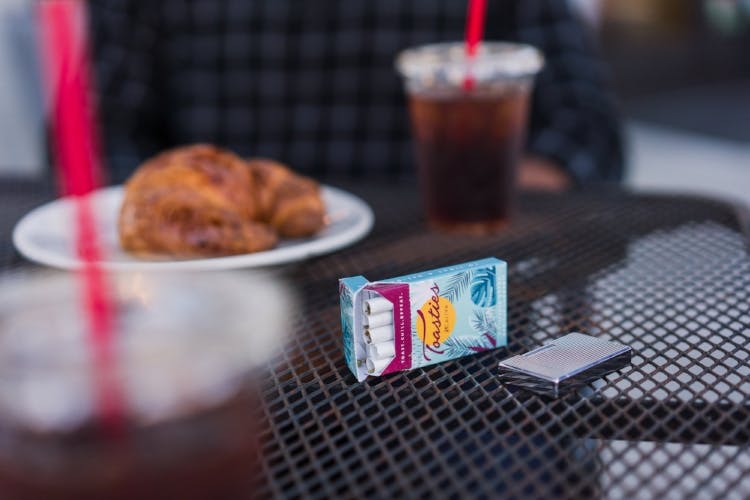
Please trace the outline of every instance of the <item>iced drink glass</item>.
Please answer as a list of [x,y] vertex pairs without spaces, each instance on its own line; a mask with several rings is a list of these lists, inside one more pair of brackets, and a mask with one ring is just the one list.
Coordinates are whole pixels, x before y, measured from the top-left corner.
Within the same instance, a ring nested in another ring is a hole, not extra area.
[[[415,150],[425,212],[429,224],[437,229],[455,232],[484,234],[493,232],[503,227],[511,220],[516,204],[516,172],[525,137],[530,93],[535,75],[543,65],[542,55],[531,46],[500,42],[483,42],[473,60],[466,59],[463,43],[442,43],[407,49],[399,54],[395,65],[404,79],[408,97]],[[467,77],[471,80],[470,85],[465,84]]]
[[258,479],[259,451],[258,436],[262,420],[259,384],[262,369],[283,334],[286,300],[282,289],[260,277],[199,274],[193,276],[133,275],[117,277],[114,301],[118,309],[113,375],[121,391],[124,408],[115,434],[97,416],[95,378],[99,373],[91,364],[77,282],[73,276],[58,274],[4,279],[0,289],[0,497],[6,499],[48,498],[53,499],[251,498]]

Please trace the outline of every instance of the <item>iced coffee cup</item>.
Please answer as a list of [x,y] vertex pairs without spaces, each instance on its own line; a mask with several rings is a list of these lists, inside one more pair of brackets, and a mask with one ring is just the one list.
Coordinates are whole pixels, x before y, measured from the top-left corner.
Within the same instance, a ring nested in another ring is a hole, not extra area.
[[516,206],[516,174],[525,136],[531,90],[534,78],[543,65],[543,59],[539,51],[528,45],[497,42],[482,42],[475,57],[468,60],[462,42],[427,45],[405,50],[399,54],[395,65],[404,79],[408,96],[415,150],[425,212],[429,224],[435,228],[452,232],[486,234],[502,228],[510,222]]
[[283,288],[261,276],[236,276],[200,274],[192,276],[132,275],[115,278],[114,304],[118,310],[111,368],[122,403],[117,421],[104,422],[97,410],[97,378],[103,374],[92,362],[84,312],[79,300],[80,288],[74,276],[60,274],[4,279],[0,286],[0,497],[4,499],[44,498],[51,499],[251,498],[259,478],[260,378],[283,338],[289,305]]

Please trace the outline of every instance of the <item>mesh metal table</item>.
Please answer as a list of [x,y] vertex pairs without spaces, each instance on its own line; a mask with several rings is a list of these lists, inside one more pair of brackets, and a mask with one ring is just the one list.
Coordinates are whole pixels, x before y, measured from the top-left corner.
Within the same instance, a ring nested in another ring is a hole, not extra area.
[[[259,471],[262,497],[449,498],[519,496],[535,498],[596,497],[616,498],[685,497],[747,498],[750,494],[750,250],[744,217],[731,206],[715,201],[685,197],[638,196],[616,191],[559,196],[527,195],[522,200],[522,212],[511,229],[497,236],[457,238],[428,232],[421,221],[419,207],[404,186],[380,186],[355,189],[373,206],[378,220],[371,236],[349,249],[279,270],[299,291],[302,302],[289,346],[266,385],[262,467]],[[374,280],[493,255],[509,261],[509,347],[434,366],[357,383],[342,359],[337,278],[361,273]],[[559,400],[502,386],[495,375],[497,362],[573,330],[620,341],[635,349],[632,365]],[[4,250],[4,265],[14,265],[18,258]]]

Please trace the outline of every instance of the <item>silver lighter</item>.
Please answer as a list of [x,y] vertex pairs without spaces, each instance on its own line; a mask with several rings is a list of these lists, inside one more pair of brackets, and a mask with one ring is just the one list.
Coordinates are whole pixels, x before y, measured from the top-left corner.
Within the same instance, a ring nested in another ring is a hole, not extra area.
[[632,353],[631,348],[625,345],[574,332],[547,343],[529,352],[509,358],[499,363],[500,378],[504,383],[524,388],[539,393],[556,397],[630,364]]

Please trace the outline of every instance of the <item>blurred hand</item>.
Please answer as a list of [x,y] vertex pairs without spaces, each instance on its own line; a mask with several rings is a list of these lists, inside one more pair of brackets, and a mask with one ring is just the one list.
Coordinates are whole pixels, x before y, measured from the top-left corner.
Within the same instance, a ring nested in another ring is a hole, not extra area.
[[538,190],[556,192],[562,192],[572,187],[572,179],[565,173],[563,169],[552,161],[537,157],[530,156],[524,158],[521,163],[519,171],[518,182],[521,189]]

